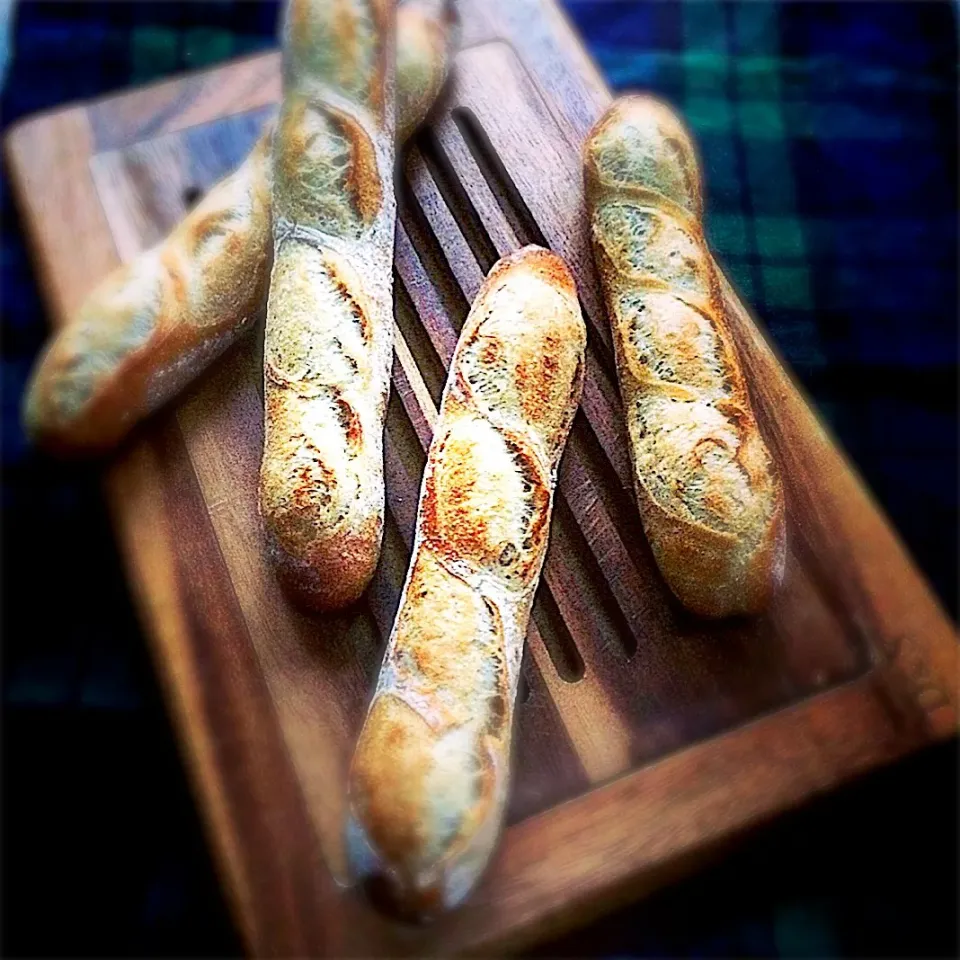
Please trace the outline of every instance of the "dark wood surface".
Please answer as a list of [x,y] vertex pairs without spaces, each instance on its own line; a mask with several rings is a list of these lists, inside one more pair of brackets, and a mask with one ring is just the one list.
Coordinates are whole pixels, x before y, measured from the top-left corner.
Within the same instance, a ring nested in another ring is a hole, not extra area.
[[[336,617],[308,618],[291,609],[273,581],[260,537],[255,490],[262,433],[260,349],[256,336],[229,355],[175,407],[143,427],[106,470],[106,491],[124,558],[233,910],[252,954],[421,954],[510,949],[549,935],[675,877],[749,828],[860,772],[956,731],[956,633],[888,525],[800,394],[759,327],[728,287],[726,301],[761,424],[787,483],[789,553],[784,587],[764,618],[706,625],[684,614],[670,598],[644,540],[634,502],[607,322],[600,305],[583,212],[579,147],[610,95],[558,11],[547,2],[462,4],[464,43],[446,101],[405,154],[396,249],[396,356],[385,446],[389,513],[383,558],[367,598],[356,610]],[[588,383],[562,467],[550,549],[528,636],[508,830],[488,877],[466,907],[425,931],[398,927],[378,918],[345,885],[340,835],[345,768],[396,607],[409,553],[422,467],[447,366],[471,300],[496,257],[528,241],[545,243],[566,257],[577,279],[589,329]],[[27,121],[6,140],[11,172],[55,324],[65,323],[92,285],[113,266],[158,239],[182,216],[187,198],[239,163],[279,95],[278,58],[270,55]]]

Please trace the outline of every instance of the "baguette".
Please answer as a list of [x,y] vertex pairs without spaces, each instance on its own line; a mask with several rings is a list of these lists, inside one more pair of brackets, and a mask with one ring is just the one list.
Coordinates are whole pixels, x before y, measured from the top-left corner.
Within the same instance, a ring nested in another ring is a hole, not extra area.
[[594,253],[614,336],[617,366],[632,455],[636,492],[643,525],[662,575],[679,600],[695,614],[711,617],[756,613],[764,606],[782,572],[784,557],[784,507],[780,480],[759,431],[727,321],[717,274],[703,235],[700,174],[693,144],[678,118],[662,104],[644,95],[618,99],[592,130],[585,144],[585,179]]
[[[71,322],[51,340],[35,367],[25,397],[23,416],[25,430],[36,444],[59,455],[95,454],[109,451],[138,423],[178,393],[253,326],[263,312],[272,260],[270,143],[266,132],[240,167],[210,190],[207,196],[166,239],[113,272],[94,289]],[[401,137],[408,137],[424,119],[445,81],[456,28],[446,0],[408,0],[397,13],[398,126]]]
[[311,610],[339,609],[357,600],[372,576],[379,556],[384,513],[383,432],[393,350],[392,265],[396,204],[393,191],[395,109],[392,4],[385,0],[289,0],[284,21],[284,99],[274,141],[274,258],[267,309],[264,354],[264,446],[260,472],[259,505],[269,551],[280,583],[296,602]]
[[356,749],[350,773],[346,841],[353,876],[394,911],[410,918],[423,918],[461,902],[477,882],[498,840],[508,788],[513,717],[525,632],[546,552],[557,468],[582,390],[586,335],[573,278],[559,256],[537,247],[528,247],[501,260],[486,279],[463,328],[450,369],[423,480],[412,559],[377,684]]

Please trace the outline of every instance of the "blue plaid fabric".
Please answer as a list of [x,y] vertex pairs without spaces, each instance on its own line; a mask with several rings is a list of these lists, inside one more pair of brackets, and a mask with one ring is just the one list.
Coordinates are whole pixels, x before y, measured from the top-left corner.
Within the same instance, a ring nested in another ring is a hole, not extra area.
[[[709,238],[728,275],[751,305],[953,613],[957,608],[957,22],[952,3],[565,0],[567,10],[614,89],[654,90],[683,110],[700,143],[706,179]],[[50,955],[233,954],[239,949],[223,909],[121,574],[99,494],[97,469],[53,464],[26,447],[19,425],[20,393],[48,328],[6,178],[0,176],[0,295],[2,302],[3,599],[4,953]],[[951,937],[950,885],[945,897],[883,876],[882,884],[839,869],[836,894],[820,898],[789,882],[772,901],[755,885],[755,901],[728,905],[724,898],[729,873],[686,885],[566,943],[549,945],[546,954],[809,956],[912,951],[925,930],[932,945]],[[194,2],[20,2],[16,14],[0,114],[4,128],[25,115],[273,46],[278,9],[268,0],[198,0]],[[905,810],[921,777],[914,772],[897,800]],[[785,847],[799,861],[805,845],[794,838]],[[901,849],[905,877],[920,866]],[[860,855],[867,862],[875,847],[865,840]]]

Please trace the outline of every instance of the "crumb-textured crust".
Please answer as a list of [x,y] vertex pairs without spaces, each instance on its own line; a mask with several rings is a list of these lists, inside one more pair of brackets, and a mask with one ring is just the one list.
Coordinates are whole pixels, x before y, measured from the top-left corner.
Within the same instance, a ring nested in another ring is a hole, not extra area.
[[216,185],[165,241],[113,272],[89,296],[76,317],[51,341],[35,369],[26,394],[23,415],[26,432],[41,446],[61,454],[96,453],[113,447],[135,423],[161,406],[247,331],[260,314],[266,291],[270,253],[270,222],[269,137],[265,134],[239,170]]
[[[117,444],[134,425],[189,384],[263,315],[273,253],[270,149],[265,134],[239,169],[211,189],[204,201],[164,241],[110,274],[88,297],[73,322],[51,340],[38,362],[24,401],[23,419],[30,437],[53,453],[76,455],[105,452]],[[397,12],[398,102],[398,136],[406,137],[422,122],[442,86],[449,64],[449,46],[455,42],[447,0],[408,0]],[[375,193],[360,198],[361,211],[374,205]]]
[[358,881],[383,893],[399,913],[422,919],[460,903],[479,880],[499,836],[509,777],[512,722],[525,633],[546,550],[557,469],[582,390],[586,335],[573,278],[559,256],[537,247],[528,247],[501,260],[486,278],[460,336],[445,390],[422,485],[413,556],[378,681],[351,767],[346,835],[352,870]]
[[259,505],[267,542],[279,578],[299,604],[315,610],[337,609],[358,600],[374,572],[380,549],[384,515],[383,432],[393,347],[392,260],[396,203],[393,194],[394,124],[393,4],[380,0],[289,0],[284,21],[284,97],[274,141],[274,255],[267,309],[264,352],[264,446],[259,485]]
[[783,494],[777,471],[761,436],[728,325],[717,275],[702,231],[703,198],[696,154],[690,136],[672,110],[649,96],[630,96],[617,100],[591,131],[584,148],[585,178],[595,257],[613,330],[619,379],[631,447],[638,503],[644,527],[663,576],[681,602],[698,615],[717,617],[758,612],[766,603],[781,573],[785,548]]

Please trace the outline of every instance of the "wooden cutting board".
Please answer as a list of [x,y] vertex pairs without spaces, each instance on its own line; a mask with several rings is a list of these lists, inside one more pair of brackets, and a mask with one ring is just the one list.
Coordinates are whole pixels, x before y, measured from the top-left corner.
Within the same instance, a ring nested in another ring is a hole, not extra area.
[[[676,876],[750,827],[876,765],[957,730],[956,633],[876,506],[800,394],[758,326],[727,285],[727,305],[765,437],[778,460],[787,486],[789,554],[785,585],[765,617],[718,624],[699,623],[679,610],[661,581],[643,536],[632,492],[610,340],[588,245],[578,153],[584,134],[610,98],[605,86],[551,0],[462,3],[464,42],[446,100],[405,156],[396,247],[396,355],[386,443],[389,514],[382,562],[365,602],[338,617],[308,618],[290,608],[270,575],[257,521],[255,489],[262,434],[260,346],[254,338],[229,355],[173,409],[147,423],[106,470],[105,483],[120,546],[236,919],[252,954],[411,955],[509,950],[562,930]],[[469,305],[494,259],[528,241],[546,244],[564,255],[576,275],[590,332],[588,383],[562,467],[550,549],[528,637],[508,827],[490,872],[467,906],[425,930],[399,926],[377,917],[345,883],[340,835],[345,768],[396,607],[411,543],[421,472],[444,376]],[[279,96],[278,57],[270,55],[29,120],[7,137],[9,166],[55,325],[66,322],[96,280],[167,232],[195,196],[241,160]]]

